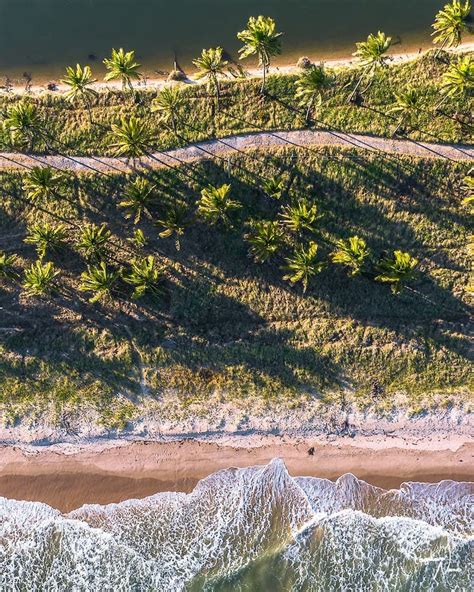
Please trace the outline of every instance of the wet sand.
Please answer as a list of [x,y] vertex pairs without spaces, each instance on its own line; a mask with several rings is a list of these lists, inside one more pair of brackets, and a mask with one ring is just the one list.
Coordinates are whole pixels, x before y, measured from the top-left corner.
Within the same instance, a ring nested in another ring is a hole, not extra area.
[[[163,491],[191,491],[199,480],[223,468],[264,464],[277,457],[283,458],[292,476],[311,476],[335,479],[348,472],[372,484],[389,489],[397,487],[404,481],[436,482],[446,479],[461,481],[474,481],[474,443],[439,449],[420,446],[402,448],[383,445],[313,442],[309,440],[286,443],[277,440],[258,447],[237,447],[190,440],[171,442],[138,442],[109,445],[86,445],[76,449],[56,447],[38,448],[3,447],[0,451],[0,496],[21,500],[41,501],[65,512],[87,503],[113,503],[132,498],[141,498]],[[313,446],[315,454],[308,454]]]

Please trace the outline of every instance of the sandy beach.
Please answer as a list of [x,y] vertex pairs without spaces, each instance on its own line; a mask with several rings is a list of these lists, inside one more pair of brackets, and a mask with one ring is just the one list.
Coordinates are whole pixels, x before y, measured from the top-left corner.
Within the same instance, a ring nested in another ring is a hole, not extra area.
[[465,481],[474,481],[474,443],[467,438],[454,438],[450,441],[423,444],[391,443],[389,439],[340,438],[331,443],[313,439],[290,439],[271,437],[255,440],[244,437],[230,445],[194,440],[161,442],[139,441],[130,443],[114,441],[79,446],[69,445],[57,445],[44,448],[36,447],[4,446],[0,454],[0,495],[19,500],[42,501],[62,511],[68,511],[87,503],[111,503],[133,498],[141,498],[163,491],[191,491],[199,480],[221,469],[266,464],[274,458],[282,458],[292,476],[311,476],[334,479],[349,472],[370,483],[387,489],[397,487],[404,481],[436,482],[446,479]]
[[[40,84],[32,83],[27,92],[24,83],[20,83],[16,80],[11,80],[7,89],[6,85],[0,86],[0,92],[5,92],[22,95],[34,95],[46,93],[59,94],[68,90],[67,86],[62,84],[60,80],[42,79]],[[135,83],[135,88],[143,90],[155,90],[174,83],[168,82],[166,75],[159,76],[155,73],[150,76],[145,73],[144,77],[139,81]],[[403,53],[394,53],[390,55],[390,64],[399,64],[414,60],[436,47],[432,46],[428,49],[413,51],[409,50]],[[325,66],[336,70],[340,68],[354,67],[358,66],[356,58],[351,55],[343,58],[338,57],[324,60]],[[288,75],[296,74],[301,71],[295,63],[290,64],[277,61],[270,67],[269,75],[281,74]],[[105,82],[98,78],[92,86],[99,92],[110,90],[119,90],[123,87],[121,81],[113,81]],[[245,68],[245,64],[239,62],[238,65],[243,67],[247,78],[262,78],[262,72],[260,68]],[[459,47],[446,50],[451,53],[460,53],[474,51],[474,42],[462,43]],[[186,71],[187,79],[185,84],[206,84],[206,80],[194,80],[194,71]],[[321,63],[320,55],[307,55],[310,60],[315,63]],[[48,89],[48,85],[52,83],[55,85],[55,90]],[[231,76],[226,80],[232,80]]]

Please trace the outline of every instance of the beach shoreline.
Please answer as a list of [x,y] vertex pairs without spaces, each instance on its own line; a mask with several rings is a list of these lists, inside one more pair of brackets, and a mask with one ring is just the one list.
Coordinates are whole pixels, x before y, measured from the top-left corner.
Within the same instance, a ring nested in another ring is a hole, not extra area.
[[[42,77],[40,84],[32,84],[27,92],[25,88],[25,83],[5,76],[11,82],[7,90],[6,85],[0,86],[0,92],[16,95],[21,95],[33,96],[48,93],[55,95],[60,95],[68,90],[67,86],[52,78]],[[145,71],[145,76],[139,81],[135,83],[135,90],[146,90],[151,91],[160,89],[175,82],[169,82],[166,75],[157,75],[149,76]],[[319,56],[311,55],[306,56],[314,63],[324,63],[326,67],[335,69],[357,67],[357,60],[352,56],[323,59]],[[433,46],[426,48],[420,48],[416,51],[410,47],[404,53],[395,53],[390,55],[390,64],[400,64],[416,60],[437,47]],[[289,64],[287,57],[284,61],[276,61],[270,68],[269,75],[293,75],[302,71],[295,63]],[[119,80],[106,82],[98,79],[90,86],[100,92],[122,90],[122,84]],[[457,47],[444,50],[450,53],[461,53],[474,51],[474,42],[466,42]],[[244,69],[248,79],[254,78],[258,79],[262,77],[262,69],[255,67],[245,69],[245,63],[238,62]],[[186,71],[187,79],[181,84],[206,84],[205,80],[194,80],[195,71]],[[55,83],[55,90],[47,89],[50,83]],[[240,80],[231,77],[226,80]]]
[[393,441],[389,438],[340,437],[332,442],[321,438],[299,438],[280,436],[240,436],[227,443],[191,439],[159,442],[146,440],[132,442],[112,441],[82,445],[63,444],[45,447],[3,446],[0,455],[0,496],[21,500],[43,502],[65,512],[89,503],[107,504],[116,503],[133,498],[143,498],[159,492],[190,492],[200,480],[222,469],[268,464],[273,458],[282,458],[292,476],[310,476],[334,480],[348,472],[376,486],[392,489],[407,481],[434,482],[445,480],[474,481],[474,441],[468,437],[454,437],[436,442],[428,440],[420,443]]

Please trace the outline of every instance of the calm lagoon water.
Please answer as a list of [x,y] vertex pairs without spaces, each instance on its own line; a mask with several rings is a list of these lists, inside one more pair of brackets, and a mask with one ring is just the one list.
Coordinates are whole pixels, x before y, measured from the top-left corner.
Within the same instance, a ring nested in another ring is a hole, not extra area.
[[96,64],[96,70],[101,70],[101,62],[112,46],[135,49],[148,74],[156,70],[170,70],[175,54],[183,67],[187,67],[203,47],[220,45],[233,54],[240,46],[234,34],[244,27],[248,16],[262,14],[273,16],[284,33],[284,53],[279,63],[288,63],[305,54],[315,59],[350,55],[355,42],[380,29],[400,40],[400,52],[430,45],[430,27],[435,13],[446,2],[439,0],[0,0],[0,77],[8,76],[16,80],[21,79],[24,72],[32,73],[34,81],[58,77],[63,72],[64,66],[78,62]]

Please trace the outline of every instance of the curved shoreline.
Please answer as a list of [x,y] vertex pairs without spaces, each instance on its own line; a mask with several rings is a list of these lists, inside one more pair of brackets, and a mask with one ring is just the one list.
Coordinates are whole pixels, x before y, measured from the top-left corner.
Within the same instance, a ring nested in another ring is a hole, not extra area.
[[102,172],[129,172],[137,168],[150,169],[159,169],[165,167],[175,167],[185,163],[218,157],[239,151],[274,148],[287,146],[316,147],[344,147],[429,158],[440,158],[454,160],[470,160],[474,158],[474,146],[470,145],[428,143],[416,141],[392,139],[367,135],[335,131],[305,130],[266,131],[242,134],[194,143],[185,147],[155,153],[149,156],[138,159],[132,163],[128,159],[103,156],[84,156],[32,155],[13,152],[0,152],[0,170],[16,170],[41,165],[48,166],[66,171],[89,172],[93,169]]
[[[47,88],[49,83],[45,77],[45,84],[33,85],[26,92],[24,85],[13,82],[8,92],[4,87],[0,90],[18,95],[33,95],[44,94],[60,95],[68,90],[68,87],[60,82],[56,84],[56,90],[53,91]],[[352,55],[342,58],[325,59],[309,54],[309,59],[315,63],[323,62],[326,67],[336,69],[357,67],[357,61]],[[428,53],[436,49],[435,45],[421,51],[409,51],[390,55],[391,65],[401,64],[421,58]],[[146,77],[135,85],[136,90],[157,90],[176,83],[168,81],[164,76]],[[277,61],[271,65],[269,75],[292,75],[297,74],[301,71],[296,64],[288,65],[288,60],[281,62]],[[123,88],[121,81],[110,81],[96,80],[92,86],[98,91],[105,91],[112,90],[119,91]],[[443,51],[455,54],[474,51],[474,42],[466,42],[455,48],[448,48]],[[257,78],[262,78],[261,68],[253,67],[245,70],[248,79]],[[182,84],[207,84],[202,80],[194,80],[195,71],[191,73]],[[232,80],[239,80],[237,77]]]

